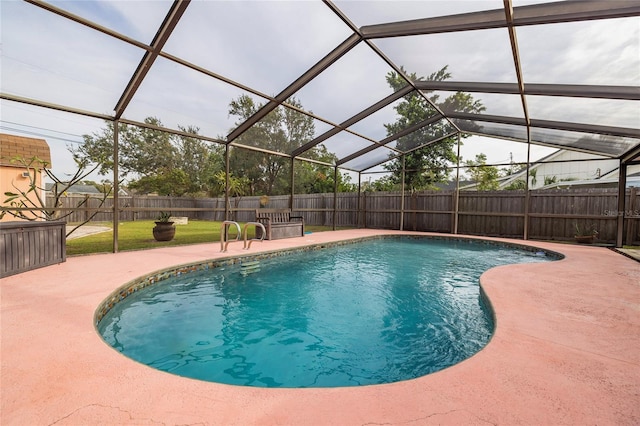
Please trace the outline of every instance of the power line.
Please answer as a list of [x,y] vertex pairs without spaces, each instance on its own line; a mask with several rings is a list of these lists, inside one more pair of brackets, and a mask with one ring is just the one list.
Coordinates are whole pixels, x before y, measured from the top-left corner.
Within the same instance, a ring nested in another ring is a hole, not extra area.
[[64,132],[46,128],[28,125],[10,121],[4,120],[0,121],[3,123],[7,123],[24,127],[41,130],[68,135],[71,136],[81,137],[83,136],[72,133]]
[[[15,128],[2,125],[0,125],[0,129],[12,131],[30,135],[44,137],[42,138],[54,139],[63,141],[75,144],[80,145],[84,144],[84,141],[78,141],[46,134],[44,133]],[[46,131],[48,129],[41,129]]]

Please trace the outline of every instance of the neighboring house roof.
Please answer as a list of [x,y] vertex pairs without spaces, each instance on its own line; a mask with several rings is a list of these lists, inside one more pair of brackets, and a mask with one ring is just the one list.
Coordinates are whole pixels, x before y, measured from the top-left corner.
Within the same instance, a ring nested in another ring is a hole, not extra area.
[[33,157],[36,157],[46,164],[47,168],[51,168],[51,161],[50,148],[45,140],[14,135],[0,133],[0,166],[15,167],[24,167],[22,164],[13,162],[10,160],[16,157],[20,157],[28,163]]
[[[478,182],[470,180],[471,181],[461,181],[460,186],[460,190],[473,190],[478,186]],[[508,175],[510,176],[505,176],[497,178],[496,180],[498,183],[499,189],[504,189],[505,185],[505,182],[510,182],[516,179],[512,177],[516,175]],[[451,189],[455,189],[455,187]]]
[[[562,181],[547,185],[538,189],[559,189],[575,187],[588,188],[618,188],[618,177],[615,178],[604,178],[584,180],[568,181]],[[636,176],[627,176],[626,183],[626,188],[636,187],[640,187],[640,175]]]
[[[65,191],[69,194],[93,195],[100,195],[101,193],[97,188],[91,185],[85,185],[77,184],[70,187]],[[51,191],[53,187],[53,183],[46,183],[45,187],[47,191]]]
[[[537,189],[550,189],[575,187],[590,188],[617,187],[618,185],[620,167],[616,167],[608,171],[604,172],[601,176],[590,179],[581,179],[554,182]],[[627,170],[626,185],[627,188],[634,187],[640,187],[640,165],[630,165]]]
[[[527,171],[526,168],[522,170],[511,175],[507,176],[507,179],[500,181],[500,188],[502,189],[508,186],[518,180],[525,180]],[[553,161],[557,159],[557,157],[561,156],[565,151],[560,149],[560,150],[555,151],[544,157],[538,160],[537,164],[532,164],[529,168],[529,172],[537,168],[546,161]]]
[[[536,161],[536,163],[531,165],[529,169],[530,173],[537,170],[547,174],[547,176],[542,176],[538,173],[538,183],[534,189],[541,189],[564,188],[575,186],[586,187],[617,187],[619,167],[615,167],[610,161],[614,159],[594,154],[579,153],[572,151],[560,149]],[[561,179],[556,182],[545,185],[543,179],[553,173],[549,173],[548,167],[553,167],[553,163],[566,162],[568,170],[571,171],[575,164],[575,157],[579,157],[581,164],[596,164],[592,162],[598,162],[596,166],[592,166],[598,173],[592,177],[584,177],[584,170],[573,170],[578,177],[571,179]],[[513,183],[519,180],[525,181],[526,176],[526,168],[516,173],[498,179],[499,189],[504,189]],[[627,179],[627,187],[636,186],[640,184],[639,176],[635,175],[636,170],[640,170],[640,166],[631,165],[628,170]],[[477,185],[474,181],[467,186],[460,188],[464,190],[469,190],[474,189]]]
[[[439,190],[455,190],[456,188],[456,181],[455,179],[453,180],[444,182],[440,182],[433,185]],[[472,181],[461,180],[460,183],[460,188],[470,185],[475,183]]]

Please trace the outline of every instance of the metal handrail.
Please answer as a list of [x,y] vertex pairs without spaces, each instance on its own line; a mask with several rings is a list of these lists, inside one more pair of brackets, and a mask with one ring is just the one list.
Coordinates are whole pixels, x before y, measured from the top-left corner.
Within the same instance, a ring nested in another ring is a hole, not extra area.
[[[223,221],[222,224],[221,235],[220,239],[221,247],[221,252],[226,252],[229,243],[233,241],[238,241],[241,234],[240,226],[237,222],[233,221]],[[228,234],[228,226],[232,224],[236,226],[237,230],[237,234],[235,240],[227,240]]]
[[[244,227],[243,235],[244,243],[244,248],[245,250],[249,250],[250,246],[253,241],[263,241],[265,237],[266,233],[266,230],[263,224],[259,222],[247,222]],[[262,230],[261,238],[253,238],[249,240],[247,240],[247,230],[249,225],[253,225],[257,227],[259,226]]]

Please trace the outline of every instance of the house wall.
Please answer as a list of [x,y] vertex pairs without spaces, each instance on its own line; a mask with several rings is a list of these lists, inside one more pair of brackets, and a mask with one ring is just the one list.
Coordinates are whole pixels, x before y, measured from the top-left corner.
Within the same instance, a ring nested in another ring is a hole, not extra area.
[[[605,157],[577,152],[564,151],[549,161],[572,161],[574,162],[560,163],[540,164],[535,167],[537,171],[535,185],[533,185],[530,178],[531,189],[536,189],[545,185],[545,178],[551,179],[555,177],[557,181],[565,180],[569,179],[574,180],[584,180],[595,179],[605,174],[619,166],[619,161],[614,159],[604,159]],[[588,160],[590,159],[599,161],[575,161],[578,160]]]
[[[4,192],[11,192],[16,193],[20,191],[28,191],[30,184],[30,178],[22,176],[23,172],[27,172],[25,168],[21,167],[4,166],[0,165],[0,204],[4,207],[9,205],[9,203],[4,203],[7,198]],[[39,188],[43,188],[41,173],[36,173],[31,169],[30,171],[32,178],[35,173],[36,185]],[[3,222],[25,220],[17,218],[7,213],[1,220]],[[37,205],[39,205],[36,195],[31,193],[29,199]],[[45,195],[44,191],[40,191],[40,197],[44,200]]]
[[[45,140],[10,134],[0,133],[0,204],[4,207],[10,206],[6,201],[5,192],[18,193],[22,191],[26,192],[30,186],[30,179],[21,175],[28,170],[23,164],[27,164],[36,168],[51,167],[50,148]],[[32,167],[30,171],[31,175],[35,180],[36,188],[43,188],[39,195],[44,202],[45,196],[41,173],[36,173]],[[9,214],[5,214],[1,220],[4,222],[20,220]],[[29,199],[33,201],[36,207],[41,205],[37,200],[36,194],[31,193]],[[26,207],[33,207],[31,204]]]

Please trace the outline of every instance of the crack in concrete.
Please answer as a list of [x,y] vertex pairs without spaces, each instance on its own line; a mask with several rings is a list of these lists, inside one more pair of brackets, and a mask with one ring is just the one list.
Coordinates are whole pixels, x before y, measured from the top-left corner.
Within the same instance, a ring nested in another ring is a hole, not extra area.
[[[63,421],[69,418],[83,410],[90,407],[95,407],[118,410],[119,412],[126,413],[128,416],[130,421],[134,421],[134,418],[130,412],[121,408],[107,405],[98,404],[94,403],[95,404],[88,404],[79,408],[49,424],[51,426]],[[165,423],[157,421],[151,418],[147,418],[149,422],[161,425],[165,425]]]
[[466,412],[477,419],[482,422],[490,425],[497,426],[497,423],[493,423],[487,420],[483,419],[464,409],[456,409],[445,412],[438,412],[430,414],[429,415],[413,419],[403,422],[397,422],[391,423],[387,422],[383,423],[369,422],[362,424],[362,426],[374,426],[397,425],[406,425],[419,422],[422,422],[432,417],[440,415],[447,415],[456,412]]

